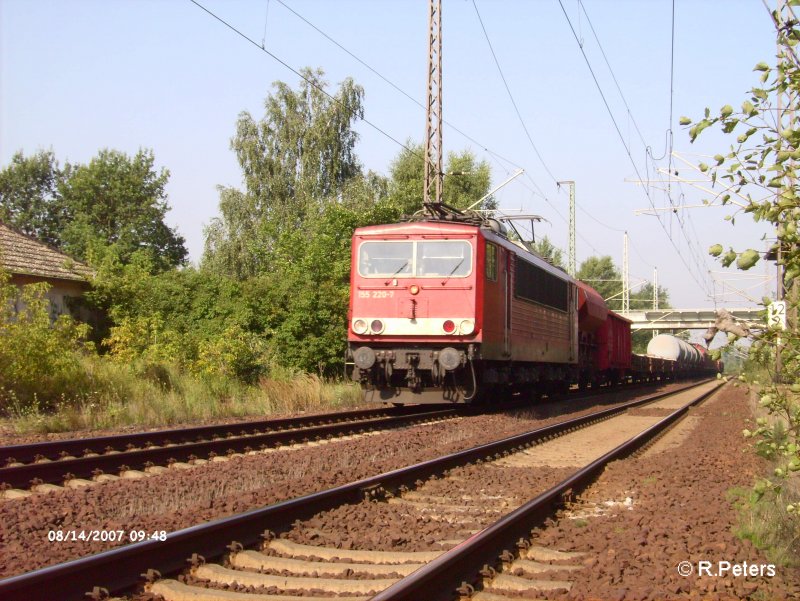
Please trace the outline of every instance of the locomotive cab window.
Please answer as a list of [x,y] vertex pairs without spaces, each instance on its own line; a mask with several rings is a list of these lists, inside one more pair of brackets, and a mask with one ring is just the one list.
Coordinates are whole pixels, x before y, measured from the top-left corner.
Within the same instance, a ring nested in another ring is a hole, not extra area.
[[467,240],[421,240],[417,241],[364,241],[359,248],[358,261],[358,273],[363,277],[444,277],[461,278],[469,276],[472,269],[472,246]]
[[359,274],[365,277],[381,277],[408,276],[412,274],[413,262],[413,242],[366,242],[361,245],[359,253]]
[[416,262],[416,273],[418,277],[465,277],[471,272],[472,250],[471,245],[465,241],[420,241],[415,243],[417,247]]

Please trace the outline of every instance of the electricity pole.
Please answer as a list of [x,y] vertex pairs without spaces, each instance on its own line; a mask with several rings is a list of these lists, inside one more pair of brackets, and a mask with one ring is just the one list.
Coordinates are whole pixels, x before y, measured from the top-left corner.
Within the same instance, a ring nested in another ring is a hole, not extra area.
[[[658,282],[657,269],[658,267],[654,267],[653,278],[653,309],[658,311],[659,307]],[[658,335],[658,330],[653,330],[653,338]]]
[[575,277],[577,272],[576,259],[576,221],[575,210],[576,206],[575,199],[575,182],[571,180],[567,180],[557,182],[558,187],[562,184],[568,184],[570,188],[569,228],[568,261],[568,270],[569,275]]
[[654,267],[653,280],[653,309],[657,311],[659,307],[658,305],[659,301],[658,294],[658,282],[657,269],[658,268]]
[[442,200],[443,173],[442,162],[442,41],[441,0],[429,0],[429,32],[428,83],[428,94],[426,132],[425,141],[425,162],[424,195],[423,200],[426,206],[432,203],[439,205]]
[[630,300],[629,295],[630,291],[629,268],[628,243],[628,235],[626,230],[624,234],[623,257],[623,272],[622,276],[623,280],[622,309],[621,313],[626,314],[630,312]]

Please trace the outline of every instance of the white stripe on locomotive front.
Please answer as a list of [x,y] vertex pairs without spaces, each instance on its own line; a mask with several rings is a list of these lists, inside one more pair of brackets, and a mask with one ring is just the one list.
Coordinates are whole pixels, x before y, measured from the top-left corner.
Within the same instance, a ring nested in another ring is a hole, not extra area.
[[[357,334],[352,326],[359,320],[366,322],[369,326],[373,320],[380,320],[385,326],[379,335],[368,331],[358,335],[365,336],[373,335],[388,336],[443,336],[468,335],[474,333],[474,318],[466,317],[420,318],[413,319],[407,318],[361,317],[356,317],[351,320],[351,328]],[[448,333],[443,329],[445,321],[452,321],[455,325],[455,331]],[[462,322],[469,322],[462,327]]]

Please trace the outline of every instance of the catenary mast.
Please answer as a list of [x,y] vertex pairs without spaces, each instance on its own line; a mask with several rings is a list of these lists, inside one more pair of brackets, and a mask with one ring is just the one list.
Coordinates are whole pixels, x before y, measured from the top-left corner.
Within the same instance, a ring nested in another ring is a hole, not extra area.
[[442,157],[442,43],[441,0],[429,0],[429,30],[428,85],[428,95],[425,146],[425,169],[423,202],[427,210],[431,212],[431,205],[440,206],[442,199],[443,176]]

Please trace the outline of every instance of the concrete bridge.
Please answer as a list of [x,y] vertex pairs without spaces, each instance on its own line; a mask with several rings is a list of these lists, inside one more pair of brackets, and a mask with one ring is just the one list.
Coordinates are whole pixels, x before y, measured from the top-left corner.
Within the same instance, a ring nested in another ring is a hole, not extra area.
[[[642,330],[698,329],[706,329],[715,325],[717,314],[715,309],[650,309],[652,310],[632,311],[620,314],[633,322],[631,327],[633,331]],[[757,326],[763,323],[759,313],[763,315],[764,307],[744,308],[727,309],[730,314],[738,321],[751,326]]]

